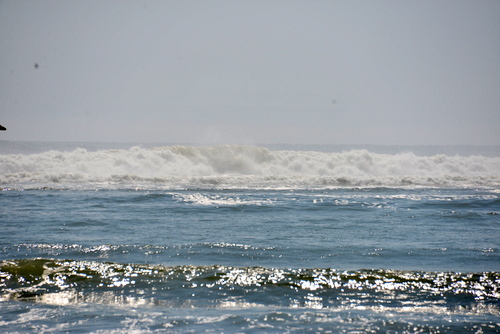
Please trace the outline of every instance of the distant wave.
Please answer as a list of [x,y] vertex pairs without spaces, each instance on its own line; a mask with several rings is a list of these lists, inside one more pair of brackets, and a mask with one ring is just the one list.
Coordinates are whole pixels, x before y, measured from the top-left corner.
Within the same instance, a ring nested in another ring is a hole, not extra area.
[[500,187],[500,157],[434,155],[430,156],[418,156],[412,153],[388,154],[373,153],[367,150],[354,150],[338,153],[287,150],[275,151],[255,146],[219,145],[205,147],[189,146],[170,146],[154,148],[134,147],[127,149],[88,151],[81,148],[70,151],[50,151],[34,154],[8,154],[0,156],[0,185],[5,188],[14,187],[72,187],[76,185],[106,186],[121,185],[155,186],[168,188],[185,187],[209,188],[214,187],[264,187],[281,188],[386,186],[390,187],[411,186],[449,186]]

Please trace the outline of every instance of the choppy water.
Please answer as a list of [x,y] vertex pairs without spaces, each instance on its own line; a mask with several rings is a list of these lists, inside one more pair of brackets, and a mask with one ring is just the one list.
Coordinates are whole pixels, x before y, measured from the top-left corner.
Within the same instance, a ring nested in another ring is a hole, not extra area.
[[153,148],[97,145],[85,148],[69,144],[0,142],[0,214],[0,332],[196,332],[293,333],[392,332],[495,333],[500,331],[500,160],[494,147],[437,152],[438,148],[414,148],[415,153],[391,147],[376,150],[348,148],[344,150],[289,148],[284,149],[241,146],[170,146]]

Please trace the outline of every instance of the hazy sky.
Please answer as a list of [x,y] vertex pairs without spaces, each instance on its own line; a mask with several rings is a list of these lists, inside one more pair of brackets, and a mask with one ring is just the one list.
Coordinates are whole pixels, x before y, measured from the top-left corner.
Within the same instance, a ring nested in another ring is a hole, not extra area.
[[421,0],[417,1],[294,1],[290,0],[216,1],[47,1],[0,0],[0,123],[9,129],[0,133],[0,140],[29,140],[210,143],[397,144],[500,144],[500,1]]

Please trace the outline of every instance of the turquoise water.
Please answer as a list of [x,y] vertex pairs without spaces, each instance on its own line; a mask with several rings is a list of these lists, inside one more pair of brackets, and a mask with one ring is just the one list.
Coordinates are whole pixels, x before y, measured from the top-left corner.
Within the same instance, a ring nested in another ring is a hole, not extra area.
[[0,330],[7,332],[196,332],[291,333],[394,332],[494,333],[500,331],[500,217],[500,160],[491,148],[435,153],[436,148],[401,149],[387,146],[381,150],[349,147],[344,150],[234,146],[193,147],[187,146],[148,147],[98,144],[88,147],[59,143],[1,143],[0,191]]

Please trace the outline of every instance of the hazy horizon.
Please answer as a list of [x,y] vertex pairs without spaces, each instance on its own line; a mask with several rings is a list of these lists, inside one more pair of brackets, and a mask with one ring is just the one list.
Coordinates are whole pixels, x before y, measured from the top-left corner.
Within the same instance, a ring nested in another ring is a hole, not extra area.
[[126,1],[116,2],[84,1],[72,2],[46,1],[0,1],[0,51],[3,56],[0,65],[0,124],[8,129],[0,133],[0,140],[29,141],[137,143],[357,145],[500,145],[500,1],[421,1],[417,2],[353,1],[308,2],[296,1]]

